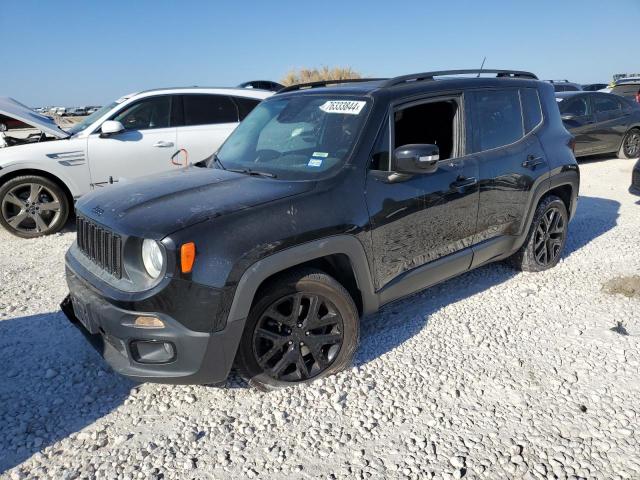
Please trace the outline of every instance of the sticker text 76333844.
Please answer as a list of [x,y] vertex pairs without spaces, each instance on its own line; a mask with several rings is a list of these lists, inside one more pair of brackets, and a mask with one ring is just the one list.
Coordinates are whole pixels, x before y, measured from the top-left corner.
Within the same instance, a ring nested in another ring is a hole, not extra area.
[[327,101],[318,108],[327,113],[334,113],[343,114],[358,115],[362,110],[366,103],[365,101],[358,101],[336,100]]

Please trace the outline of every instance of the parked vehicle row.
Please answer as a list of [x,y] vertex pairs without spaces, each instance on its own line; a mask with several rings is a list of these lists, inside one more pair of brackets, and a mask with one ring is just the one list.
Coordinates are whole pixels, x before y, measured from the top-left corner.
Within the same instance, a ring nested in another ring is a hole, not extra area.
[[556,99],[566,128],[574,135],[576,144],[574,153],[578,157],[606,153],[614,153],[621,158],[636,158],[640,156],[640,104],[630,99],[607,93],[606,92],[566,92],[556,93]]
[[598,91],[604,89],[608,87],[608,84],[604,83],[596,83],[592,84],[583,84],[582,86],[582,90],[587,91]]
[[579,84],[571,82],[565,79],[566,80],[545,80],[553,85],[554,91],[558,92],[571,91],[578,91],[582,90],[582,86]]
[[273,94],[263,90],[216,88],[183,88],[153,90],[127,95],[98,110],[70,128],[63,130],[51,118],[44,116],[9,98],[0,98],[0,115],[9,116],[42,132],[26,139],[12,137],[6,148],[0,148],[0,224],[12,233],[22,237],[33,237],[58,231],[65,223],[76,199],[94,189],[113,183],[178,168],[179,163],[171,160],[177,150],[186,149],[191,161],[196,162],[211,156],[243,118],[262,100]]
[[552,88],[529,72],[482,70],[494,78],[469,78],[476,70],[419,73],[385,80],[362,80],[330,85],[325,82],[286,88],[259,104],[201,169],[181,169],[95,191],[77,202],[77,240],[65,257],[70,296],[61,304],[65,314],[98,348],[115,371],[138,380],[180,383],[217,383],[225,380],[233,363],[252,385],[266,389],[307,382],[335,373],[349,365],[358,345],[360,317],[374,312],[385,304],[490,262],[507,259],[518,269],[536,272],[556,266],[566,243],[568,223],[575,213],[579,184],[579,170],[572,149],[572,137],[563,126]]

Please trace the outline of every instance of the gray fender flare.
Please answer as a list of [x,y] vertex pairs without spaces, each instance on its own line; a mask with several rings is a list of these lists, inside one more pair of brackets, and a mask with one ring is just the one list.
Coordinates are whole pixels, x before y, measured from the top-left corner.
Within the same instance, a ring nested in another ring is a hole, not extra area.
[[357,284],[362,296],[364,314],[369,314],[378,310],[379,304],[372,280],[367,259],[363,245],[356,237],[349,235],[336,235],[312,241],[283,250],[266,257],[251,265],[243,274],[238,283],[230,309],[227,324],[247,318],[254,297],[258,288],[265,279],[284,270],[309,261],[333,254],[344,254],[349,258]]

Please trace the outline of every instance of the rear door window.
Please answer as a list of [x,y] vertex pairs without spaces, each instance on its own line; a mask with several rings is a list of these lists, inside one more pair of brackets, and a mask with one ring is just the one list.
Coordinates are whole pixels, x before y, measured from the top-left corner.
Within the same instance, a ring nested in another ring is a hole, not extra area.
[[524,127],[519,93],[518,89],[507,89],[503,90],[478,90],[469,92],[472,118],[472,141],[474,153],[493,149],[514,143],[524,136]]
[[577,97],[571,98],[566,98],[559,103],[559,107],[561,115],[570,115],[578,117],[586,116],[591,114],[588,102],[586,96],[581,96]]
[[231,98],[225,95],[199,94],[183,95],[184,111],[184,122],[186,126],[217,124],[231,123],[238,122],[238,110]]
[[614,97],[611,97],[603,95],[595,95],[593,99],[594,109],[596,113],[606,113],[608,114],[622,112],[622,105],[620,101]]

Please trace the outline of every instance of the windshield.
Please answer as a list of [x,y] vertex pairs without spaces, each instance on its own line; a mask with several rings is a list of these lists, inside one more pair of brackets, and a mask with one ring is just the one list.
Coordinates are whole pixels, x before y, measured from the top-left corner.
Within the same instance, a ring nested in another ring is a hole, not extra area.
[[227,169],[268,173],[283,179],[313,179],[338,169],[344,164],[355,143],[365,118],[369,102],[361,98],[307,95],[270,99],[259,104],[232,134],[217,153],[218,160]]
[[112,102],[111,104],[104,106],[95,112],[85,118],[71,127],[66,129],[67,132],[72,135],[79,133],[85,129],[102,116],[118,104],[117,102]]

